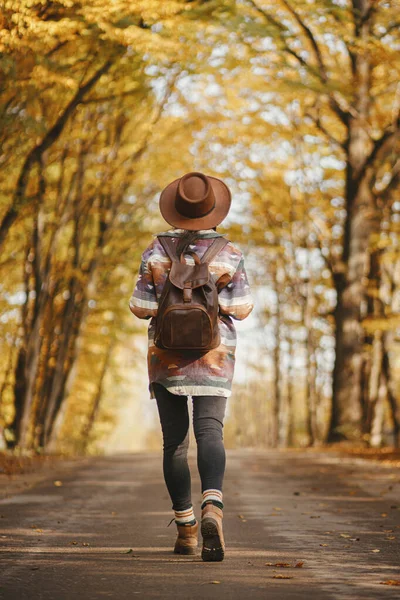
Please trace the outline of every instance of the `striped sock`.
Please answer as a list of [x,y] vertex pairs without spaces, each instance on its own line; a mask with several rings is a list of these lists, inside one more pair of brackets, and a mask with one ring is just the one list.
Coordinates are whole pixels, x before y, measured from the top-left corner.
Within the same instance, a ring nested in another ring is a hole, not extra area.
[[222,509],[223,509],[224,506],[222,500],[223,496],[222,491],[215,489],[209,489],[202,492],[203,500],[201,506],[202,510],[207,503],[211,503]]
[[193,505],[191,507],[185,510],[181,511],[174,511],[175,517],[175,521],[177,525],[194,525],[196,522],[196,520],[193,509]]

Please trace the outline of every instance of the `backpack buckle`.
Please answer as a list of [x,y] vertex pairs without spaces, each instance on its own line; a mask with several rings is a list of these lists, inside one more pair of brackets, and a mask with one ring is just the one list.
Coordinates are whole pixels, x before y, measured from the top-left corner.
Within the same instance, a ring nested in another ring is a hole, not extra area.
[[191,281],[187,281],[184,283],[183,294],[183,301],[186,302],[191,302],[192,300],[192,283]]

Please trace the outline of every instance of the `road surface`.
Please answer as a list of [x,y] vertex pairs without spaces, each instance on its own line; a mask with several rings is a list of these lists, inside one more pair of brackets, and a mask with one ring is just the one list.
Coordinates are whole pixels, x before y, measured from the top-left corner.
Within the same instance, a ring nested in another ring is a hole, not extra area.
[[[400,582],[400,469],[364,460],[342,458],[331,453],[289,450],[251,451],[228,451],[224,496],[224,527],[227,549],[223,563],[202,563],[200,556],[183,557],[172,554],[176,533],[174,523],[167,527],[172,515],[162,476],[161,455],[144,454],[91,458],[28,490],[0,501],[0,598],[5,600],[130,599],[134,597],[173,599],[242,599],[295,600],[314,598],[318,600],[400,598]],[[200,515],[200,489],[193,453],[190,458],[193,484],[193,502],[196,514]]]

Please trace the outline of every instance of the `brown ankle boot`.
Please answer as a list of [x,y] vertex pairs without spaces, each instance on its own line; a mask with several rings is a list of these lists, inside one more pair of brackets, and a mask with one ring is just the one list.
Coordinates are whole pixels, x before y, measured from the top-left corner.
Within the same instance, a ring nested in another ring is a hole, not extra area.
[[223,513],[220,508],[210,503],[205,505],[206,506],[202,509],[201,528],[201,533],[203,538],[202,557],[202,561],[222,561],[224,557],[225,547],[222,526]]
[[196,553],[198,544],[198,521],[193,525],[177,525],[178,533],[178,537],[176,541],[174,549],[174,553],[178,554],[189,555],[193,555]]

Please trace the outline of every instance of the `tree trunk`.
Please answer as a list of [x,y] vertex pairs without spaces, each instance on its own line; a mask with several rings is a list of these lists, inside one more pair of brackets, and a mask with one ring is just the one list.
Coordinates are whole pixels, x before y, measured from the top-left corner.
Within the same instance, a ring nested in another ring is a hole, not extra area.
[[13,439],[8,442],[9,447],[15,447],[18,442],[18,436],[21,426],[21,422],[23,411],[23,400],[25,396],[25,379],[24,375],[25,371],[26,355],[26,350],[22,345],[18,353],[15,369],[14,398],[14,414],[13,419],[9,426]]
[[16,412],[16,443],[23,449],[29,448],[31,443],[31,419],[37,381],[37,376],[43,339],[43,327],[45,320],[46,308],[49,297],[48,287],[49,283],[48,273],[44,276],[40,266],[41,258],[39,252],[38,231],[40,215],[39,207],[34,232],[34,243],[32,249],[34,253],[33,270],[35,274],[35,288],[36,294],[31,323],[25,323],[26,330],[25,335],[25,349],[20,351],[18,367],[20,380],[16,380],[15,390]]
[[400,447],[400,406],[398,403],[396,396],[393,391],[393,381],[392,381],[390,364],[388,352],[386,347],[387,343],[387,333],[384,338],[384,347],[382,365],[382,376],[385,380],[387,389],[387,398],[390,410],[390,414],[393,424],[393,443],[396,448]]
[[313,446],[318,440],[317,421],[316,380],[316,358],[312,332],[313,322],[313,316],[315,308],[314,291],[314,283],[310,276],[311,271],[308,264],[309,279],[306,285],[306,292],[303,298],[302,309],[302,319],[306,332],[305,348],[306,352],[306,362],[305,366],[306,380],[305,392],[306,424],[306,430],[308,438],[308,446]]
[[281,322],[279,284],[277,281],[277,273],[275,273],[276,311],[274,317],[275,328],[274,326],[275,347],[273,353],[273,399],[272,412],[271,435],[271,443],[273,447],[277,447],[279,440],[280,415],[281,403],[281,361],[280,344]]
[[69,369],[70,369],[74,361],[76,344],[76,340],[78,336],[81,317],[83,311],[84,295],[76,278],[73,279],[69,287],[70,297],[67,302],[62,319],[62,332],[60,336],[60,342],[57,355],[57,359],[53,377],[51,383],[50,393],[46,403],[46,412],[45,412],[43,433],[41,441],[41,445],[45,448],[50,438],[53,426],[59,409],[64,396],[64,391]]
[[82,431],[82,437],[83,451],[86,451],[91,433],[99,411],[103,392],[104,380],[108,370],[112,353],[114,346],[115,345],[111,342],[108,347],[98,382],[97,390],[90,413],[88,417],[85,425]]
[[368,252],[371,236],[380,232],[380,221],[371,196],[367,189],[360,189],[352,204],[353,208],[349,216],[351,235],[351,242],[349,248],[348,266],[346,279],[337,286],[337,305],[334,313],[336,330],[335,338],[336,346],[335,364],[333,374],[333,387],[332,410],[329,438],[330,442],[342,439],[359,439],[362,433],[362,404],[361,400],[363,381],[363,370],[364,356],[363,351],[364,333],[361,321],[365,314],[367,269],[368,261]]
[[[360,439],[362,432],[362,405],[361,400],[364,364],[363,348],[364,334],[361,323],[365,307],[368,252],[372,235],[380,232],[380,218],[371,189],[371,178],[366,168],[371,152],[371,141],[365,124],[368,120],[370,108],[371,66],[368,50],[351,54],[353,71],[354,111],[348,118],[348,133],[345,147],[347,168],[346,173],[345,195],[347,215],[345,224],[342,256],[343,272],[336,277],[337,304],[335,312],[336,340],[336,356],[333,374],[333,387],[332,410],[328,440],[332,442],[342,439]],[[353,0],[355,37],[362,43],[367,43],[372,25],[371,0]]]
[[374,412],[371,424],[369,443],[371,447],[381,447],[383,440],[383,436],[385,405],[385,400],[387,396],[387,386],[385,381],[382,376],[381,379],[378,391],[378,396],[376,402],[374,406]]
[[287,388],[287,399],[286,403],[287,413],[287,418],[285,440],[285,445],[290,447],[294,445],[294,402],[295,392],[294,379],[295,381],[294,372],[294,357],[295,357],[293,340],[289,333],[289,361],[287,377],[288,377]]
[[307,352],[309,353],[309,357],[306,376],[307,377],[306,392],[306,400],[308,408],[307,414],[308,418],[307,428],[309,437],[308,445],[312,446],[317,444],[319,438],[318,434],[317,415],[316,383],[316,367],[315,352],[309,340],[308,341]]

